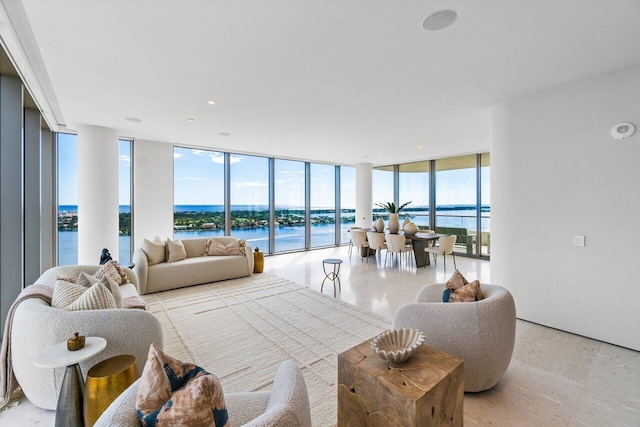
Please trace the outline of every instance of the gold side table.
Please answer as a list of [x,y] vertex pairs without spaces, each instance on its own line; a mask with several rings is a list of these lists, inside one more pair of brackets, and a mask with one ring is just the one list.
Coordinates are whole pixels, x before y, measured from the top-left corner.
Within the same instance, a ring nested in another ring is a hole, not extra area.
[[85,384],[84,399],[84,421],[86,427],[93,426],[100,416],[115,399],[139,377],[136,367],[136,358],[132,355],[120,355],[105,360],[95,365],[88,371]]

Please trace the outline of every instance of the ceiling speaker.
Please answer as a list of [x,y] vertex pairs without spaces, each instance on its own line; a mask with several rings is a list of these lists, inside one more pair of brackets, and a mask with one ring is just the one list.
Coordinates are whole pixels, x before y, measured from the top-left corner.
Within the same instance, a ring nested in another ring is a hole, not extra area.
[[611,134],[614,138],[619,139],[625,139],[629,137],[634,134],[635,130],[635,126],[630,123],[620,123],[612,128]]

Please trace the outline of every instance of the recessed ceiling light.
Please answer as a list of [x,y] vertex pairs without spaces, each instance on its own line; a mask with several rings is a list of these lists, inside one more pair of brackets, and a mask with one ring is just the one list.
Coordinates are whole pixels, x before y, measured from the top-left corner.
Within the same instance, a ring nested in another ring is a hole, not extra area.
[[381,156],[384,154],[381,152],[379,152],[378,155]]
[[219,133],[218,134],[218,135],[223,136],[230,136],[231,134],[227,132],[221,132]]
[[209,99],[208,104],[213,105],[215,104],[215,101],[214,100],[210,100]]
[[193,118],[188,118],[187,121],[190,122],[195,122],[195,119]]
[[138,123],[142,121],[141,119],[134,117],[126,117],[125,120],[128,121]]
[[430,15],[423,21],[422,26],[424,30],[431,31],[437,31],[442,30],[454,23],[457,18],[456,12],[451,10],[441,10]]
[[364,155],[363,158],[369,158],[372,156],[368,155]]
[[418,148],[419,149],[423,149],[423,145],[419,145]]

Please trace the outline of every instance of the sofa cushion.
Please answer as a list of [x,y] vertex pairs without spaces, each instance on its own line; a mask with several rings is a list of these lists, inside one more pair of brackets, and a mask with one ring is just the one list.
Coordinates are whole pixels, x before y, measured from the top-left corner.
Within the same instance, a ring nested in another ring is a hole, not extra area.
[[454,291],[461,287],[466,285],[469,283],[465,277],[456,269],[445,285],[447,289],[451,290],[449,291]]
[[111,260],[106,263],[100,266],[94,275],[97,279],[101,279],[105,277],[109,277],[119,285],[129,282],[128,276],[122,267],[118,265],[117,261]]
[[120,289],[120,285],[113,280],[109,277],[104,277],[100,279],[90,275],[83,271],[79,275],[75,284],[83,286],[88,288],[89,287],[96,283],[100,283],[108,289],[109,289],[113,296],[116,304],[117,308],[123,308],[123,300],[122,295]]
[[185,248],[183,244],[180,240],[172,240],[168,238],[165,243],[166,249],[166,262],[170,263],[180,261],[186,259],[186,252]]
[[151,265],[157,264],[165,261],[166,257],[165,250],[165,243],[157,236],[152,240],[144,239],[142,245],[142,250],[146,255],[148,260],[148,264]]
[[96,283],[87,288],[83,286],[62,281],[57,281],[55,286],[51,303],[52,307],[69,311],[107,309],[113,309],[117,308],[114,296],[102,283]]
[[136,409],[143,425],[148,426],[174,425],[187,426],[209,426],[222,427],[228,422],[228,415],[220,382],[216,376],[193,364],[182,362],[169,356],[151,344],[147,360],[140,380],[136,402]]
[[202,255],[216,256],[239,255],[245,255],[245,241],[241,239],[236,240],[227,244],[221,243],[213,239],[209,239],[205,244]]
[[471,302],[480,300],[485,298],[481,290],[479,279],[472,282],[459,288],[455,292],[451,292],[449,302]]
[[240,255],[219,257],[202,256],[191,258],[187,258],[179,262],[171,263],[162,263],[154,265],[148,269],[146,293],[156,292],[185,286],[209,283],[217,281],[246,276],[250,273],[246,256]]

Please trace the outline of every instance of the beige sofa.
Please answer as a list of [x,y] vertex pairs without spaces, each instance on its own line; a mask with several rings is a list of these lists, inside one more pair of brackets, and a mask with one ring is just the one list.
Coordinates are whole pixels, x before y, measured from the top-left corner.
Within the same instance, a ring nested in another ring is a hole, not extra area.
[[202,256],[205,243],[210,239],[214,240],[226,245],[239,239],[229,236],[186,239],[182,239],[186,252],[187,259],[170,263],[165,262],[149,265],[146,254],[141,248],[135,250],[133,258],[135,265],[133,269],[138,278],[140,294],[145,294],[194,285],[248,276],[253,273],[254,261],[251,245],[245,244],[245,255],[217,256]]
[[[55,369],[39,368],[34,365],[37,356],[54,345],[65,341],[76,332],[89,336],[98,336],[106,339],[107,347],[100,353],[80,363],[80,368],[84,375],[94,365],[108,358],[123,354],[135,355],[138,372],[142,372],[148,354],[149,346],[153,343],[160,348],[164,347],[162,329],[159,320],[150,312],[138,309],[115,309],[72,311],[67,311],[52,307],[39,297],[23,300],[15,309],[11,333],[11,357],[15,376],[27,399],[40,408],[55,410],[65,371],[64,367]],[[54,287],[58,277],[77,277],[81,271],[92,274],[100,267],[96,265],[56,266],[46,271],[35,283]],[[137,279],[131,270],[124,268],[131,282],[120,286],[120,292],[124,298],[137,295]]]

